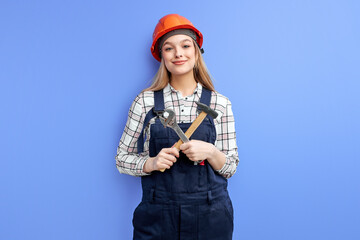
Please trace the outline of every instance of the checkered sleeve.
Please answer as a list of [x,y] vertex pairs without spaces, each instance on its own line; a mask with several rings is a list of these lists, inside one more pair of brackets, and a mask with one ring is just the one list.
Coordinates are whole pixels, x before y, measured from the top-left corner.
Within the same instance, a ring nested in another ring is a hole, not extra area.
[[128,174],[134,176],[139,176],[150,175],[143,171],[143,167],[146,161],[149,157],[148,151],[138,154],[137,151],[137,142],[142,130],[145,117],[146,114],[144,106],[144,102],[143,93],[140,93],[135,99],[132,104],[130,108],[126,125],[117,148],[117,154],[115,157],[117,169],[118,169],[120,173]]
[[221,169],[216,171],[225,178],[229,178],[234,175],[239,161],[236,140],[235,123],[230,100],[226,97],[222,104],[219,104],[223,106],[223,113],[220,117],[219,121],[219,125],[217,129],[217,140],[215,144],[217,148],[221,151],[226,155],[226,159],[225,163]]

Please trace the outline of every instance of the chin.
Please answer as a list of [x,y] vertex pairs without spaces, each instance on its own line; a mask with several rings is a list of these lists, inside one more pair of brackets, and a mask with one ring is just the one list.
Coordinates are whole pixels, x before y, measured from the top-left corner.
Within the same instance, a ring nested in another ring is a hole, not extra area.
[[176,75],[182,75],[187,74],[193,70],[191,69],[172,69],[171,74]]
[[188,74],[190,71],[174,71],[170,73],[173,75],[178,75],[179,76]]

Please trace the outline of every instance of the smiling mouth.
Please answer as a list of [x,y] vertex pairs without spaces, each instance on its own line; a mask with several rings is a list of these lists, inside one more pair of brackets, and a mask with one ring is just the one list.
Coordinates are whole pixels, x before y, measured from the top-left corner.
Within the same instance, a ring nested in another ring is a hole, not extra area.
[[185,63],[186,61],[187,60],[183,61],[176,61],[172,63],[176,65],[181,65]]

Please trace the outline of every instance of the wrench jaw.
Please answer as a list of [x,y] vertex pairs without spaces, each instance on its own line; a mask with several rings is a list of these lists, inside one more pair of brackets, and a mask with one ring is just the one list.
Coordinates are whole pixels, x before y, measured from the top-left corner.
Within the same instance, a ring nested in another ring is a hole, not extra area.
[[169,109],[165,109],[162,115],[160,116],[159,117],[161,122],[164,126],[165,127],[169,126],[170,127],[174,126],[175,122],[174,119],[175,121],[175,112],[173,110]]
[[164,126],[165,127],[169,127],[173,129],[177,134],[183,142],[188,142],[189,140],[186,136],[182,130],[178,125],[176,121],[176,118],[175,113],[173,110],[169,109],[165,109],[163,114],[161,115],[163,116],[159,116],[161,122]]
[[164,116],[159,116],[159,118],[165,129],[167,127],[166,122],[165,124],[166,118],[162,117]]

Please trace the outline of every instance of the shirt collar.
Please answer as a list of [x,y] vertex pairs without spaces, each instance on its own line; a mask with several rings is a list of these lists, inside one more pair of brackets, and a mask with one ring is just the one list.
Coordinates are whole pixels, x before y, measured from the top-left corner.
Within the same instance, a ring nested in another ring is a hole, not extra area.
[[[164,92],[164,96],[167,96],[171,94],[172,93],[179,93],[179,91],[174,88],[170,85],[170,84],[169,82],[164,89],[163,92]],[[201,84],[198,81],[196,88],[194,90],[193,94],[196,94],[199,98],[201,97],[202,89],[203,88]]]

